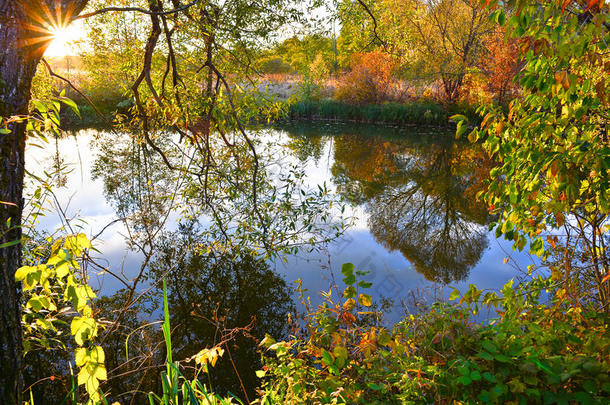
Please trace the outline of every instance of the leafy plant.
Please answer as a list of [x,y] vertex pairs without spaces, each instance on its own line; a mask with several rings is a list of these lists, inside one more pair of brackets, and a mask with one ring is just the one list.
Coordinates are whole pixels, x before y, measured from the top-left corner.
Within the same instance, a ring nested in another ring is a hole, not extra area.
[[[461,296],[456,289],[450,297],[459,304],[436,303],[418,314],[408,316],[389,329],[366,323],[364,317],[375,316],[375,311],[367,311],[372,303],[368,295],[360,294],[358,290],[371,286],[356,278],[361,273],[348,263],[341,268],[346,286],[340,303],[333,300],[331,291],[323,293],[326,301],[315,310],[311,310],[306,299],[305,336],[295,335],[291,340],[278,342],[268,335],[261,343],[265,368],[258,373],[264,379],[262,403],[443,403],[479,401],[483,403],[550,403],[576,401],[580,403],[601,403],[610,393],[609,363],[610,337],[607,325],[607,317],[596,312],[564,308],[557,297],[546,303],[539,302],[545,291],[553,287],[553,281],[541,277],[515,287],[512,281],[505,285],[500,294],[482,291],[473,286]],[[498,317],[485,324],[474,323],[471,316],[484,307],[495,309]]]
[[55,340],[54,336],[60,334],[59,325],[65,322],[61,319],[70,311],[76,311],[70,322],[70,332],[77,346],[74,352],[75,365],[80,369],[77,378],[77,386],[83,385],[88,395],[88,403],[93,404],[101,402],[100,381],[108,379],[104,362],[105,358],[103,348],[95,340],[102,325],[95,319],[92,307],[92,301],[96,296],[84,277],[76,274],[80,268],[78,260],[82,258],[86,250],[91,248],[91,243],[84,234],[76,234],[54,241],[50,248],[50,252],[44,261],[27,266],[20,267],[15,274],[16,281],[21,281],[27,297],[23,310],[23,326],[26,337],[24,341],[26,354],[33,344],[38,344],[45,348],[50,348],[50,337]]
[[[608,50],[608,6],[594,1],[585,7],[571,0],[562,3],[517,1],[515,6],[518,11],[507,18],[501,9],[495,10],[493,15],[499,23],[506,23],[509,34],[520,39],[520,53],[525,65],[517,78],[524,95],[510,102],[507,115],[499,107],[485,106],[478,109],[483,119],[480,125],[467,135],[471,142],[480,142],[499,166],[490,172],[491,178],[487,191],[481,195],[493,213],[499,213],[499,220],[490,226],[499,235],[513,241],[516,249],[522,250],[529,243],[530,252],[547,258],[551,251],[544,246],[562,247],[562,260],[550,267],[556,278],[566,279],[561,294],[575,305],[581,305],[586,290],[596,289],[598,302],[607,312],[610,299],[610,263],[608,255],[608,215],[610,211],[610,147],[607,130],[610,83],[605,79],[610,61]],[[454,116],[459,121],[457,135],[468,133],[463,116]],[[563,229],[564,238],[557,235],[556,229]],[[544,231],[554,231],[544,239]],[[584,288],[577,293],[580,284]]]

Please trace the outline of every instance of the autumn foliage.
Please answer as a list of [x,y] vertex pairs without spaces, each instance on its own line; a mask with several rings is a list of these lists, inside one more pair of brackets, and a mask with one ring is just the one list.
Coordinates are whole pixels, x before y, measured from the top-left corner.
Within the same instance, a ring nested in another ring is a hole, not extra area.
[[375,51],[366,53],[356,53],[352,55],[350,66],[350,70],[342,79],[337,89],[335,96],[336,99],[352,104],[363,104],[380,102],[389,100],[391,98],[393,85],[392,73],[396,67],[396,62],[391,55],[380,51]]
[[482,69],[486,77],[487,90],[495,95],[499,103],[506,103],[518,89],[518,86],[514,79],[520,69],[518,42],[513,38],[509,38],[504,27],[498,27],[494,33],[490,36],[486,42],[486,46],[488,51],[482,62]]

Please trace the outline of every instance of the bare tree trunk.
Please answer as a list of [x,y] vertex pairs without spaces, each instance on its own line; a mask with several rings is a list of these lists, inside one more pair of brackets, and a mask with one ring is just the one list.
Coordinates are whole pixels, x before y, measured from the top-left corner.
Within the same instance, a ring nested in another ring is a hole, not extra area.
[[[32,80],[41,56],[49,42],[39,41],[29,47],[26,39],[42,35],[28,30],[28,24],[37,24],[32,16],[43,16],[42,7],[47,7],[47,10],[58,10],[65,15],[77,15],[89,0],[60,0],[61,8],[57,9],[53,0],[0,0],[0,117],[8,117],[27,114]],[[0,404],[7,405],[20,404],[22,399],[23,379],[23,356],[20,303],[21,295],[21,285],[15,281],[14,274],[21,265],[21,244],[0,248]],[[0,245],[22,239],[21,218],[23,208],[23,184],[24,180],[26,131],[24,123],[9,125],[10,134],[0,134]]]

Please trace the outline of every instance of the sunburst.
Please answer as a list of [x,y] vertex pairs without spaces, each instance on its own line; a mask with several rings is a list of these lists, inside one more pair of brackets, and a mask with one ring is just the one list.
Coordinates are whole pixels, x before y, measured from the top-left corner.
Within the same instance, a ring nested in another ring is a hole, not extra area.
[[[37,2],[28,2],[25,6],[25,11],[29,21],[25,23],[23,27],[26,32],[26,37],[19,46],[27,49],[29,57],[38,57],[42,56],[52,43],[57,42],[58,46],[66,47],[71,38],[72,34],[68,27],[74,14],[74,6],[65,6],[61,0],[45,0]],[[72,5],[75,2],[68,2]]]

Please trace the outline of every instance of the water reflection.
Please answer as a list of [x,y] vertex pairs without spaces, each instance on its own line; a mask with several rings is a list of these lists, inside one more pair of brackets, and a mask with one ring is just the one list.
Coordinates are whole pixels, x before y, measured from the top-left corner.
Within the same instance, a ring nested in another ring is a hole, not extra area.
[[265,260],[240,252],[199,254],[193,253],[192,247],[197,245],[197,240],[192,232],[184,231],[179,234],[173,234],[165,238],[166,242],[151,266],[151,281],[158,282],[165,277],[167,281],[169,308],[173,330],[174,358],[183,359],[192,356],[205,347],[210,347],[229,337],[233,328],[252,326],[249,331],[235,333],[234,337],[223,347],[227,352],[211,373],[211,382],[215,389],[220,393],[232,392],[241,395],[242,391],[237,374],[241,379],[251,399],[259,381],[254,372],[260,368],[260,356],[257,352],[256,343],[268,333],[274,336],[284,336],[287,331],[286,322],[288,313],[294,311],[291,292],[283,278],[273,271]]
[[195,362],[189,359],[203,349],[221,344],[226,353],[207,374],[199,374],[202,384],[211,384],[215,391],[222,394],[233,393],[242,398],[253,396],[260,383],[254,372],[261,367],[257,344],[267,333],[280,337],[287,334],[287,314],[294,311],[291,290],[282,277],[269,268],[269,262],[242,252],[216,252],[202,253],[196,249],[201,243],[195,228],[181,226],[179,231],[164,234],[158,241],[158,249],[151,260],[147,276],[150,290],[134,302],[129,300],[127,289],[97,301],[103,316],[113,320],[118,312],[124,312],[119,327],[108,335],[104,345],[110,378],[105,387],[113,394],[113,399],[133,403],[144,403],[148,392],[161,392],[160,373],[164,368],[166,355],[164,339],[159,324],[162,319],[162,280],[166,279],[172,338],[173,359],[180,361],[182,374],[193,379]]
[[[357,130],[344,129],[343,134],[332,137],[335,160],[331,171],[338,193],[352,204],[363,206],[367,216],[368,227],[378,243],[390,251],[398,251],[422,274],[429,280],[447,283],[465,279],[471,270],[479,261],[488,244],[486,225],[489,220],[486,207],[476,201],[475,196],[481,189],[491,167],[484,154],[471,146],[454,142],[445,134],[437,135],[433,134],[410,136],[364,136]],[[306,138],[298,136],[301,145]]]
[[[251,335],[259,339],[267,332],[278,337],[285,333],[286,314],[292,310],[293,296],[285,281],[302,277],[315,302],[317,290],[326,289],[343,262],[352,261],[362,270],[370,270],[375,298],[385,295],[401,300],[412,289],[426,285],[423,278],[446,283],[465,279],[474,268],[469,280],[493,288],[502,285],[514,272],[500,270],[504,253],[497,248],[481,259],[489,243],[485,225],[489,220],[486,208],[474,201],[491,167],[478,150],[452,141],[450,133],[436,134],[431,130],[409,131],[387,128],[340,125],[310,125],[265,132],[261,137],[273,140],[278,151],[268,155],[286,160],[285,166],[271,165],[260,173],[263,186],[259,200],[268,215],[263,219],[269,228],[268,236],[279,245],[290,246],[308,234],[304,222],[316,220],[320,236],[333,235],[330,221],[320,221],[324,205],[337,196],[348,203],[347,215],[357,217],[356,226],[342,239],[323,251],[302,250],[298,256],[289,256],[287,265],[255,256],[264,233],[247,226],[253,214],[250,199],[230,194],[234,170],[228,165],[218,165],[211,202],[231,224],[231,243],[217,244],[218,232],[205,231],[211,226],[200,217],[209,213],[200,194],[190,193],[185,212],[199,214],[181,223],[170,215],[176,204],[172,199],[181,180],[188,188],[190,179],[167,170],[156,155],[127,136],[118,140],[114,134],[97,134],[93,152],[87,156],[86,179],[74,180],[75,173],[68,173],[66,197],[76,193],[79,208],[84,206],[87,220],[103,213],[103,218],[125,218],[120,227],[122,246],[130,250],[123,281],[131,282],[140,268],[145,276],[135,293],[135,302],[126,289],[117,291],[122,282],[106,283],[98,307],[106,319],[113,320],[118,312],[124,312],[117,328],[105,338],[110,379],[107,387],[118,401],[140,403],[146,391],[160,392],[159,373],[165,358],[159,324],[148,324],[159,319],[159,281],[166,275],[176,360],[185,360],[203,348],[218,343],[224,329],[247,326],[255,318]],[[228,347],[249,396],[258,384],[254,371],[259,368],[255,340],[241,334]],[[48,376],[49,370],[66,370],[68,357],[56,354],[31,354],[28,382]],[[227,354],[210,374],[216,391],[241,394],[241,386]],[[297,184],[286,193],[273,182],[299,168],[296,179],[313,189],[326,181],[328,189],[306,207]],[[110,228],[100,237],[101,257],[121,256],[123,251],[110,252],[108,238],[117,238],[117,228]],[[35,388],[41,404],[49,384],[47,380]],[[123,271],[121,257],[108,261],[110,270]],[[93,236],[105,227],[98,220],[94,229],[84,231]],[[246,190],[248,173],[242,173],[239,181]],[[299,239],[285,240],[278,237],[287,233]],[[393,313],[387,318],[395,322],[402,313]],[[124,353],[128,335],[129,360]],[[69,389],[69,381],[62,381],[62,389]],[[284,214],[287,206],[297,214]],[[87,134],[79,141],[86,144]]]

